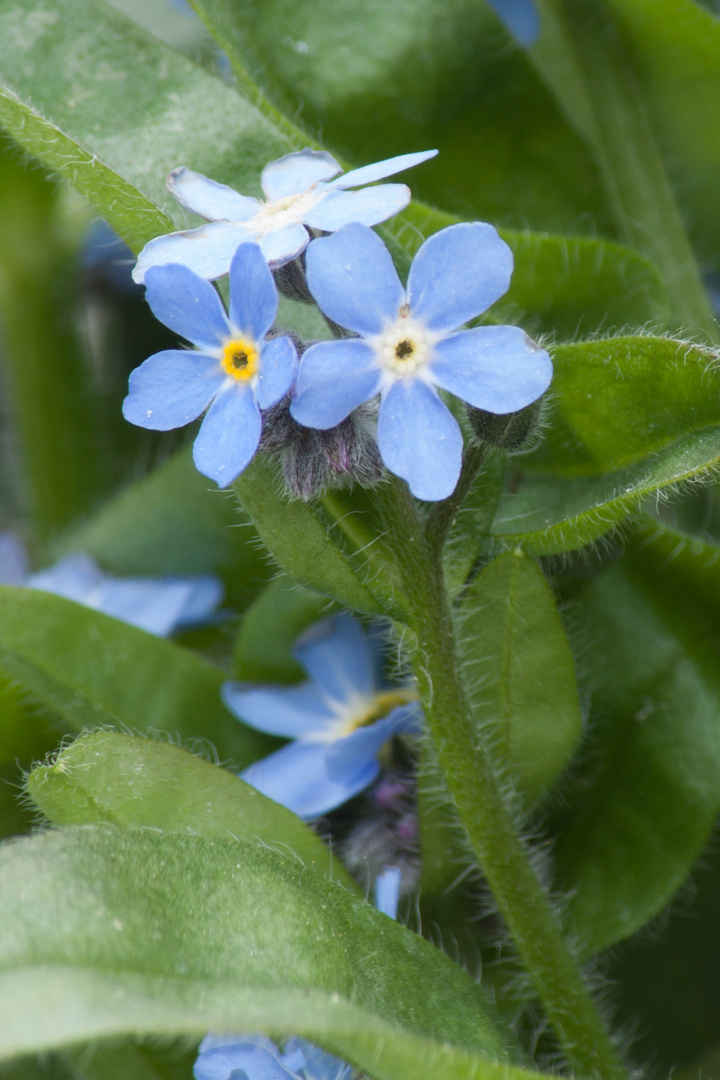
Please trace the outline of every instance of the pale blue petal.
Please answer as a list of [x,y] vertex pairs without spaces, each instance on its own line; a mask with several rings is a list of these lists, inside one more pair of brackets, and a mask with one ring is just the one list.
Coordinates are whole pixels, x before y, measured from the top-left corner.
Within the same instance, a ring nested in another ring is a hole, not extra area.
[[345,225],[354,222],[370,227],[388,219],[406,207],[410,203],[411,195],[410,188],[402,184],[384,184],[379,186],[356,191],[333,190],[329,192],[313,207],[304,216],[305,223],[311,227],[326,232],[335,232]]
[[303,1073],[305,1080],[350,1080],[354,1072],[353,1068],[332,1055],[322,1050],[313,1044],[297,1037],[293,1037],[286,1045],[285,1049],[292,1048],[302,1054],[304,1062]]
[[521,409],[538,399],[550,385],[553,371],[552,362],[548,354],[528,338],[521,328],[513,326],[487,326],[459,332],[448,337],[436,345],[431,364],[431,374],[439,386],[474,406],[499,415]]
[[183,582],[167,583],[159,580],[125,579],[106,578],[95,592],[90,606],[127,623],[153,634],[164,637],[170,634],[179,622],[192,588]]
[[296,347],[290,337],[282,336],[267,341],[262,347],[258,383],[256,389],[256,398],[261,409],[267,409],[282,399],[291,390],[296,377],[298,364]]
[[270,229],[257,237],[257,241],[269,266],[275,269],[294,259],[305,250],[310,240],[310,235],[304,226],[298,222],[294,222]]
[[141,251],[132,275],[136,283],[144,283],[149,267],[170,264],[181,264],[208,281],[227,275],[233,255],[240,243],[258,240],[258,231],[251,221],[246,224],[221,221],[215,221],[192,230],[182,231],[166,234],[153,239]]
[[327,745],[321,743],[293,742],[266,758],[252,765],[241,774],[241,778],[271,799],[287,807],[304,819],[309,820],[319,817],[347,801],[371,783],[379,771],[379,765],[374,759],[357,769],[347,782],[332,780],[328,774],[326,764]]
[[364,342],[356,338],[314,344],[304,354],[300,362],[295,395],[290,411],[293,417],[304,426],[322,429],[329,429],[336,426],[361,404],[375,396],[380,390],[381,372],[374,351]]
[[387,866],[375,880],[374,886],[375,896],[375,905],[379,911],[393,919],[396,919],[402,880],[402,872],[398,867]]
[[224,682],[221,692],[222,699],[231,712],[249,726],[266,733],[293,739],[300,738],[325,730],[336,717],[323,696],[314,684],[308,683],[286,687],[259,686],[240,682]]
[[222,220],[237,222],[245,222],[254,216],[263,205],[257,200],[240,194],[233,189],[185,167],[180,167],[171,171],[167,179],[167,187],[177,201],[192,212],[211,221]]
[[408,282],[408,298],[412,314],[435,331],[451,331],[485,311],[508,290],[513,267],[512,253],[493,226],[478,221],[450,226],[432,235],[420,248],[411,267]]
[[540,16],[533,0],[487,0],[491,5],[509,29],[523,46],[527,47],[533,44],[539,35],[540,31]]
[[422,729],[422,713],[418,704],[413,702],[394,709],[384,718],[372,724],[358,728],[350,734],[333,742],[328,746],[326,758],[328,774],[335,781],[351,779],[357,769],[364,768],[364,764],[377,756],[382,746],[395,734],[408,733],[420,733]]
[[230,328],[221,299],[213,285],[183,265],[173,264],[148,268],[146,276],[146,299],[157,318],[169,328],[202,350],[215,349],[230,335]]
[[348,224],[332,235],[315,240],[307,250],[307,274],[309,289],[324,313],[341,326],[363,335],[373,335],[379,333],[387,321],[395,319],[406,297],[390,255],[382,241],[370,228],[360,224]]
[[180,582],[186,586],[187,592],[184,606],[177,623],[177,628],[194,625],[206,621],[217,608],[223,599],[224,593],[224,587],[222,581],[214,575],[207,574],[186,578],[167,578],[163,580],[167,583]]
[[228,1080],[234,1072],[244,1072],[250,1080],[297,1080],[297,1074],[286,1069],[279,1059],[279,1055],[264,1047],[243,1042],[235,1044],[227,1044],[201,1053],[195,1063],[194,1068],[195,1080]]
[[62,559],[52,567],[35,573],[29,576],[25,583],[28,587],[52,593],[82,604],[91,603],[93,595],[103,581],[103,575],[93,560],[83,553],[75,553]]
[[243,1049],[256,1046],[263,1047],[271,1053],[280,1057],[279,1049],[272,1040],[263,1035],[258,1034],[244,1035],[222,1034],[218,1035],[210,1033],[203,1038],[198,1049],[199,1054],[221,1047],[233,1047]]
[[349,615],[340,614],[312,626],[302,634],[295,644],[292,652],[325,695],[336,702],[342,702],[357,694],[371,695],[375,688],[375,675],[373,658],[361,624]]
[[237,248],[230,267],[230,322],[244,335],[249,335],[258,344],[262,341],[275,320],[278,306],[277,291],[273,277],[261,248],[255,243],[244,243]]
[[217,361],[200,353],[171,350],[153,355],[130,374],[129,393],[123,403],[123,415],[129,422],[153,430],[168,430],[182,426],[195,419],[205,410],[224,384],[226,378]]
[[341,171],[341,165],[328,153],[307,148],[301,151],[290,153],[268,164],[262,171],[261,180],[263,191],[270,202],[304,192],[313,184],[328,180]]
[[460,474],[463,440],[459,427],[449,411],[433,390],[419,379],[401,379],[394,384],[381,402],[378,424],[378,439],[381,456],[388,469],[407,481],[411,491],[417,498],[429,501],[445,499],[453,492]]
[[16,537],[8,533],[0,534],[0,584],[7,585],[19,585],[23,583],[29,572],[30,567],[28,557],[24,547]]
[[411,153],[397,156],[355,169],[335,179],[329,186],[335,188],[351,188],[375,182],[417,165],[437,155],[439,150],[431,150],[427,151]]
[[199,471],[217,482],[221,488],[231,484],[249,463],[256,451],[261,433],[261,420],[260,411],[251,388],[246,384],[242,386],[236,383],[218,395],[207,412],[193,446],[193,459]]

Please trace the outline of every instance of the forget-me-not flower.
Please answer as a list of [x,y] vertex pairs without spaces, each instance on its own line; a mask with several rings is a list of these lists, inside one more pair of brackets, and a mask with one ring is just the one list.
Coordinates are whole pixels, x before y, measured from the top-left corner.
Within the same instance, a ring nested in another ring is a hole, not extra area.
[[0,584],[19,585],[55,594],[111,616],[151,633],[164,637],[176,631],[206,621],[216,609],[223,596],[223,585],[215,575],[156,578],[117,578],[103,573],[88,555],[79,553],[67,556],[51,567],[31,574],[26,552],[17,539],[10,534],[2,534],[0,538]]
[[402,155],[356,169],[341,175],[341,166],[329,153],[306,148],[269,163],[262,171],[261,182],[266,201],[242,195],[229,187],[183,167],[172,170],[167,181],[170,192],[186,208],[210,222],[198,228],[167,234],[153,239],[142,249],[133,273],[136,282],[143,282],[150,267],[170,263],[182,264],[210,281],[227,273],[234,252],[241,243],[251,241],[258,243],[269,265],[276,268],[296,258],[306,247],[310,239],[309,228],[331,233],[350,222],[360,222],[370,227],[386,220],[407,206],[412,195],[405,184],[388,184],[354,190],[412,167],[437,154],[436,150]]
[[270,1039],[260,1035],[232,1036],[207,1035],[202,1041],[194,1068],[194,1080],[231,1080],[241,1077],[251,1080],[351,1080],[354,1070],[339,1059],[297,1036],[289,1039],[282,1052]]
[[313,626],[297,640],[293,653],[309,674],[311,680],[296,686],[279,687],[227,682],[223,688],[223,699],[232,712],[253,728],[295,740],[243,771],[241,778],[275,801],[307,820],[319,817],[352,798],[371,783],[379,773],[378,751],[394,733],[419,731],[421,714],[414,692],[400,688],[385,689],[382,685],[377,661],[359,622],[343,613]]
[[537,400],[547,388],[552,376],[552,360],[517,326],[484,326],[464,330],[456,328],[485,311],[508,289],[513,266],[512,253],[491,225],[480,222],[455,224],[432,235],[419,249],[409,273],[407,292],[402,286],[386,246],[370,228],[351,223],[333,235],[313,241],[306,254],[308,287],[325,315],[360,337],[314,343],[302,356],[291,413],[300,424],[320,429],[333,428],[362,403],[380,394],[378,438],[380,453],[387,468],[407,481],[413,494],[423,500],[441,500],[452,494],[460,474],[463,441],[460,427],[438,394],[438,387],[476,407],[499,415],[517,411]]
[[245,243],[239,246],[230,264],[230,303],[228,316],[213,285],[183,265],[152,266],[146,275],[147,299],[154,313],[162,322],[195,345],[197,351],[167,350],[153,355],[130,375],[129,392],[123,404],[124,417],[137,425],[156,430],[167,430],[185,425],[207,411],[194,444],[193,457],[198,470],[224,487],[232,482],[250,462],[258,446],[262,424],[260,411],[277,403],[293,387],[297,366],[297,351],[288,336],[266,337],[277,314],[278,300],[274,279],[257,244]]

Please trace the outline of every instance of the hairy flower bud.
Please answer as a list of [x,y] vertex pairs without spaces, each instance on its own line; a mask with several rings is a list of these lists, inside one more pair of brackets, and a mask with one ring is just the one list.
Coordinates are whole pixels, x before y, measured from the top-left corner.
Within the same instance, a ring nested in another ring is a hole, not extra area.
[[502,415],[495,414],[481,409],[468,406],[467,417],[475,436],[482,441],[511,453],[515,453],[527,450],[534,444],[540,424],[542,407],[542,398],[520,410]]
[[374,785],[364,797],[364,813],[360,820],[350,831],[342,842],[340,851],[344,864],[363,886],[368,889],[385,866],[391,865],[399,868],[402,874],[401,895],[410,893],[417,884],[420,867],[419,840],[415,778],[413,772],[404,770],[400,772],[383,771]]
[[277,268],[273,272],[277,288],[280,294],[288,299],[311,303],[313,299],[308,288],[306,272],[305,250],[297,258]]

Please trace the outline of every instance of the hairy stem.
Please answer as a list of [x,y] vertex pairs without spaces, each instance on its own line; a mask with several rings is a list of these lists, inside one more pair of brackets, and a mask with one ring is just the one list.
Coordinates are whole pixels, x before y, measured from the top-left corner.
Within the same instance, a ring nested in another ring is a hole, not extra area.
[[424,537],[414,502],[402,482],[378,488],[378,497],[388,530],[388,541],[394,545],[412,615],[416,640],[411,650],[421,698],[443,773],[470,841],[521,958],[573,1069],[588,1076],[618,1078],[627,1076],[606,1027],[590,995],[566,941],[555,912],[535,872],[516,829],[497,776],[473,726],[459,668],[451,612],[443,584],[440,551]]

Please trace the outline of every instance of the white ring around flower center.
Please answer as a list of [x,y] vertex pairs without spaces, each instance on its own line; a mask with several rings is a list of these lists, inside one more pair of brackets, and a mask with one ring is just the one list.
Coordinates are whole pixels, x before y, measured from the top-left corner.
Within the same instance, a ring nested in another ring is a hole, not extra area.
[[307,191],[263,204],[252,220],[253,226],[257,228],[260,234],[281,228],[291,224],[302,223],[304,216],[318,201],[324,192]]
[[430,360],[434,346],[438,340],[438,336],[429,331],[424,324],[401,312],[397,319],[388,325],[372,342],[383,368],[397,376],[407,376],[413,374]]

